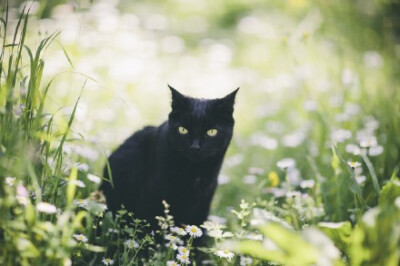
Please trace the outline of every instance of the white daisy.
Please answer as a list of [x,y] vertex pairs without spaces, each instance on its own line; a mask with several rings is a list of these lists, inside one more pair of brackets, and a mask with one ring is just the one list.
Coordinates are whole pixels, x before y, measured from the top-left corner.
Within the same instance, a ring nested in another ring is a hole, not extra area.
[[277,162],[277,166],[282,169],[286,169],[295,167],[296,163],[294,159],[290,158],[285,158]]
[[222,225],[227,223],[227,219],[225,218],[214,215],[209,215],[208,218],[208,220]]
[[363,138],[360,141],[360,147],[364,148],[373,147],[377,146],[378,144],[377,140],[375,136],[367,136]]
[[177,227],[172,227],[171,226],[170,231],[177,234],[178,235],[183,236],[187,234],[185,230],[183,228]]
[[182,245],[183,243],[183,241],[178,237],[171,235],[173,234],[167,234],[169,235],[165,236],[165,239],[169,241],[166,243],[166,247],[172,248],[172,249],[176,250],[178,248],[177,244]]
[[89,168],[88,164],[84,163],[77,163],[75,164],[74,164],[78,170],[85,172],[86,172],[90,169]]
[[181,262],[187,264],[189,264],[190,263],[189,256],[182,254],[177,254],[176,258]]
[[15,184],[16,177],[6,177],[5,180],[5,184],[6,184],[11,187],[13,187]]
[[19,204],[23,205],[27,205],[28,203],[28,199],[27,197],[23,197],[17,196],[16,198]]
[[216,238],[228,238],[233,236],[234,235],[230,232],[224,232],[220,229],[213,229],[215,230],[211,230],[207,232],[208,234],[208,236]]
[[49,203],[45,202],[41,202],[37,203],[36,207],[39,212],[48,213],[48,214],[52,214],[57,212],[56,206],[53,205]]
[[72,181],[68,181],[72,184],[73,184],[78,187],[84,188],[85,186],[85,184],[80,180],[70,180]]
[[178,248],[179,255],[180,254],[184,255],[189,256],[190,252],[190,250],[185,247],[181,246]]
[[74,234],[73,236],[77,241],[85,243],[89,240],[88,239],[85,235],[81,234]]
[[170,249],[177,250],[178,249],[178,245],[177,247],[176,243],[172,242],[168,242],[164,245],[168,248],[172,248]]
[[102,261],[104,265],[113,265],[114,264],[114,260],[110,258],[103,258]]
[[202,235],[202,230],[198,227],[194,225],[187,225],[185,229],[187,233],[191,236],[195,237],[195,238],[203,236]]
[[167,266],[180,266],[180,264],[176,263],[178,262],[172,261],[167,261]]
[[300,187],[304,189],[305,188],[311,188],[315,186],[315,181],[312,179],[308,179],[310,180],[304,180],[300,182]]
[[258,174],[260,175],[264,173],[264,169],[256,167],[250,167],[248,170],[249,173],[252,174]]
[[88,174],[87,177],[91,182],[98,184],[101,182],[101,178],[97,176],[92,174]]
[[234,253],[231,252],[227,250],[220,250],[216,252],[216,255],[220,257],[221,258],[225,258],[229,261],[232,261],[230,260],[234,257]]
[[240,265],[242,266],[249,265],[253,263],[253,259],[249,257],[245,257],[243,255],[240,259]]
[[216,238],[221,238],[223,234],[223,231],[220,229],[214,229],[216,230],[211,230],[207,231],[208,236]]
[[139,246],[139,245],[135,240],[131,239],[127,240],[124,243],[124,244],[126,247],[131,249],[132,248],[138,248]]
[[400,208],[400,196],[398,196],[395,200],[395,205],[399,210]]
[[353,144],[347,144],[345,148],[347,150],[345,151],[354,155],[360,155],[362,153],[362,149],[357,145]]
[[370,147],[368,153],[371,156],[377,156],[383,153],[384,148],[382,146],[378,145],[379,146]]
[[356,161],[350,161],[346,163],[350,166],[350,167],[354,169],[360,167],[361,165],[361,163]]
[[261,241],[263,240],[263,235],[259,234],[251,233],[252,234],[248,234],[248,235],[244,237],[247,239]]
[[363,184],[366,180],[366,176],[356,176],[355,179],[356,177],[356,182],[359,184]]
[[263,193],[271,193],[274,197],[279,198],[285,196],[285,195],[287,191],[286,189],[282,188],[273,187],[269,187],[265,189],[264,189]]
[[300,192],[296,191],[290,191],[286,193],[286,197],[290,198],[299,197],[302,195]]
[[108,233],[113,233],[117,234],[120,232],[118,231],[120,230],[116,229],[109,228],[108,231]]
[[65,266],[72,266],[72,262],[71,259],[67,258],[65,258],[62,265]]
[[352,134],[349,130],[341,129],[340,129],[333,131],[331,134],[331,139],[333,142],[337,142],[340,143],[345,141],[346,140],[351,138]]
[[172,242],[178,242],[179,240],[179,238],[178,237],[171,234],[169,234],[164,237],[164,238],[169,241]]
[[28,195],[29,195],[28,191],[25,186],[22,185],[22,183],[19,183],[16,190],[16,198],[19,204],[24,205],[26,205],[27,204],[29,200],[28,199]]
[[80,207],[86,207],[88,203],[88,201],[83,199],[75,199],[74,202],[74,204]]

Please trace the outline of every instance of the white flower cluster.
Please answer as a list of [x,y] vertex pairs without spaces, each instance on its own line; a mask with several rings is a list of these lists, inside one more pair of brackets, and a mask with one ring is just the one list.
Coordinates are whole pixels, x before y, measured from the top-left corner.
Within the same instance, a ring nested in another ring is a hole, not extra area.
[[79,242],[85,243],[88,242],[88,239],[85,235],[81,234],[74,234],[73,237]]
[[[170,227],[170,233],[165,236],[167,242],[166,246],[173,249],[178,251],[176,255],[176,261],[168,261],[166,265],[181,265],[177,262],[184,264],[190,264],[190,247],[191,239],[201,237],[203,234],[202,230],[198,227],[194,225],[188,225],[184,228],[173,226]],[[188,242],[189,246],[184,246],[184,241],[180,238],[187,235],[191,237]]]
[[114,264],[114,260],[108,257],[106,258],[105,256],[102,260],[102,263],[105,265],[113,265]]
[[202,230],[198,227],[194,225],[188,225],[187,227],[186,225],[185,231],[191,236],[195,238],[201,237],[203,233],[202,234]]
[[140,246],[136,241],[132,239],[129,239],[125,241],[124,244],[128,249],[137,248]]
[[229,261],[231,261],[234,256],[234,253],[231,252],[227,250],[219,250],[215,253],[218,257],[222,258],[226,258]]

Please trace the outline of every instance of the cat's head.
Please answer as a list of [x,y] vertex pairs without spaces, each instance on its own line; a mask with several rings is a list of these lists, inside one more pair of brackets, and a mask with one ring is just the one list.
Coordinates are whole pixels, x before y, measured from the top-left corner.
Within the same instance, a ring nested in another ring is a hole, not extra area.
[[175,89],[169,86],[172,94],[172,109],[169,115],[169,134],[171,143],[175,149],[179,151],[185,156],[193,161],[200,161],[221,153],[225,151],[229,144],[232,137],[234,123],[233,114],[235,98],[237,92],[239,88],[222,98],[214,99],[199,99],[186,96],[182,94]]

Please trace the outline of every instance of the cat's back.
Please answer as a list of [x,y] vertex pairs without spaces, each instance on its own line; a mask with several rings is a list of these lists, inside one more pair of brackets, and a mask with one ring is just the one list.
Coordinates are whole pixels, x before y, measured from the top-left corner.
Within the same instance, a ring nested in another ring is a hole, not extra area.
[[[154,152],[157,135],[158,127],[148,126],[136,132],[131,136],[111,154],[108,160],[108,165],[105,166],[104,171],[104,177],[109,180],[112,180],[113,186],[108,182],[103,182],[102,189],[107,199],[108,206],[111,210],[115,210],[119,209],[122,202],[130,202],[135,205],[136,197],[139,193],[138,189],[139,189],[149,174],[150,165]],[[129,209],[130,206],[125,206]]]
[[125,140],[123,144],[118,147],[118,149],[113,152],[109,158],[110,162],[117,163],[123,162],[124,160],[131,161],[131,157],[134,156],[141,155],[149,149],[149,145],[154,142],[156,136],[157,128],[159,127],[151,126],[147,126],[142,129],[136,132],[127,139]]

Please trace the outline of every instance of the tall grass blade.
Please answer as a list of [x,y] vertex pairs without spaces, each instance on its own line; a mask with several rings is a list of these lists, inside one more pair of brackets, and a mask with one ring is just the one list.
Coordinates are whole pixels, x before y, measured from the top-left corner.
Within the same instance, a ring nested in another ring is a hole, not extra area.
[[62,153],[63,147],[70,129],[75,116],[76,110],[84,89],[87,81],[85,80],[80,93],[77,100],[76,101],[68,122],[67,127],[63,135],[59,145],[55,153],[54,157],[56,160],[56,170],[55,174],[56,176],[56,180],[53,187],[52,196],[52,197],[54,201],[57,195],[57,191],[60,178],[62,174],[61,172],[62,160]]
[[68,53],[65,48],[62,44],[63,43],[58,42],[60,46],[61,47],[63,52],[69,63],[73,70],[74,69],[75,69],[74,65]]
[[380,192],[380,188],[379,184],[378,179],[373,166],[371,162],[367,156],[366,154],[363,154],[361,155],[369,171],[371,177],[375,192],[376,192],[377,196],[379,196]]

